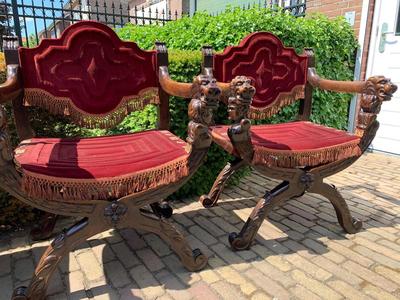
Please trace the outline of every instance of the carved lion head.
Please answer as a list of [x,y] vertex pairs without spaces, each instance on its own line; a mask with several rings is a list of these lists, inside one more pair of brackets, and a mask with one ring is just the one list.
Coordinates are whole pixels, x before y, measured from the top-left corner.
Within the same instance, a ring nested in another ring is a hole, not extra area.
[[254,95],[256,91],[255,89],[251,84],[251,79],[245,76],[236,76],[231,82],[231,88],[234,93],[239,96],[245,99],[251,99]]
[[397,86],[391,82],[391,80],[382,76],[373,76],[375,77],[370,77],[367,82],[366,93],[366,94],[375,95],[379,101],[386,101],[390,100],[397,89]]

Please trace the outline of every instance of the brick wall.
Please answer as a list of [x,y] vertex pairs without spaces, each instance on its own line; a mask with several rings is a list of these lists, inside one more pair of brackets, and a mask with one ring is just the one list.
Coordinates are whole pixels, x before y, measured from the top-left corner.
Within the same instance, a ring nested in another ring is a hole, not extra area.
[[330,17],[344,16],[346,12],[355,11],[355,20],[354,27],[355,35],[358,37],[360,26],[362,6],[362,0],[307,0],[307,13],[318,12],[325,14]]

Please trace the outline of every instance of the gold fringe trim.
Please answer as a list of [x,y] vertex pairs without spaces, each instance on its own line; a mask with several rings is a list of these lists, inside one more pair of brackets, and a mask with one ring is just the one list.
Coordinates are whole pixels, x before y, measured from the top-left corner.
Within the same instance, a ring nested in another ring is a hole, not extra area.
[[55,177],[39,174],[24,170],[22,172],[22,189],[31,198],[37,199],[69,201],[90,200],[106,200],[118,198],[135,193],[175,182],[189,175],[188,155],[158,167],[127,175],[116,177],[93,179],[82,179]]
[[361,155],[362,153],[360,147],[358,146],[359,140],[355,140],[338,146],[318,149],[305,152],[297,151],[299,152],[288,150],[274,150],[259,146],[254,146],[255,153],[253,159],[253,164],[257,165],[258,164],[266,165],[269,167],[273,167],[292,168],[306,166],[315,166],[348,158]]
[[90,114],[80,109],[74,105],[70,98],[66,97],[57,97],[42,89],[34,88],[28,88],[24,90],[24,97],[23,101],[25,106],[38,106],[44,108],[53,114],[69,116],[73,122],[80,126],[83,126],[89,128],[102,128],[104,129],[113,127],[117,125],[131,112],[143,109],[147,104],[159,104],[158,88],[148,88],[140,91],[138,95],[127,96],[123,97],[119,105],[113,110],[104,114]]
[[278,97],[271,104],[266,107],[262,108],[258,108],[251,106],[247,116],[251,119],[265,119],[270,117],[279,112],[282,108],[295,102],[296,100],[304,98],[304,89],[305,89],[304,85],[298,85],[293,88],[291,92],[284,93],[280,93]]

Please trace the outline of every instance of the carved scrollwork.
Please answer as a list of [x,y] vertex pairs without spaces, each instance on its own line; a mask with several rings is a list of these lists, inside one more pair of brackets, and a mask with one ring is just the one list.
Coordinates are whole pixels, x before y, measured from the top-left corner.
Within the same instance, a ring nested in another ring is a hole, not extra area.
[[397,89],[397,86],[391,82],[391,80],[382,76],[375,76],[368,78],[363,93],[368,95],[372,95],[376,96],[377,100],[380,101],[389,101],[392,97],[394,93]]
[[213,111],[215,111],[218,106],[218,99],[222,91],[218,87],[214,78],[208,75],[199,75],[194,79],[193,92],[194,96],[189,105],[188,113],[190,120],[188,127],[188,133],[187,142],[195,149],[207,149],[211,144],[212,140],[207,127],[213,124]]
[[368,78],[360,101],[360,110],[358,116],[356,134],[362,137],[360,143],[360,147],[362,151],[366,150],[372,141],[379,127],[379,123],[377,120],[377,115],[381,109],[382,102],[390,100],[397,89],[397,86],[392,83],[391,80],[382,76],[376,76]]
[[236,76],[231,83],[231,92],[232,96],[228,98],[228,113],[229,119],[235,123],[228,129],[228,134],[232,143],[242,159],[247,161],[251,161],[254,152],[251,141],[250,129],[251,125],[250,120],[246,119],[246,116],[251,104],[256,89],[251,84],[251,80],[244,76]]

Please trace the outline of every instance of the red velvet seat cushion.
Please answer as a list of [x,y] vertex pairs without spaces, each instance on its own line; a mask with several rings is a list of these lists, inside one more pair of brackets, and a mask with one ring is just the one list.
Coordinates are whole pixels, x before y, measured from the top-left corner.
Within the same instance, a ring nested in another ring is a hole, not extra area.
[[15,160],[23,175],[23,185],[25,190],[30,196],[51,199],[57,198],[73,200],[80,199],[106,199],[120,197],[132,193],[176,181],[188,174],[187,163],[188,154],[185,149],[186,143],[168,131],[161,131],[153,130],[138,133],[123,135],[80,139],[76,138],[39,138],[23,141],[16,150]]
[[[253,164],[265,164],[269,166],[288,167],[314,166],[361,155],[361,151],[358,146],[360,139],[359,137],[346,132],[308,122],[299,121],[281,124],[265,125],[257,125],[251,127],[251,137],[255,152],[253,159]],[[213,140],[230,153],[235,154],[235,150],[228,136],[227,131],[230,126],[217,126],[212,129]]]

